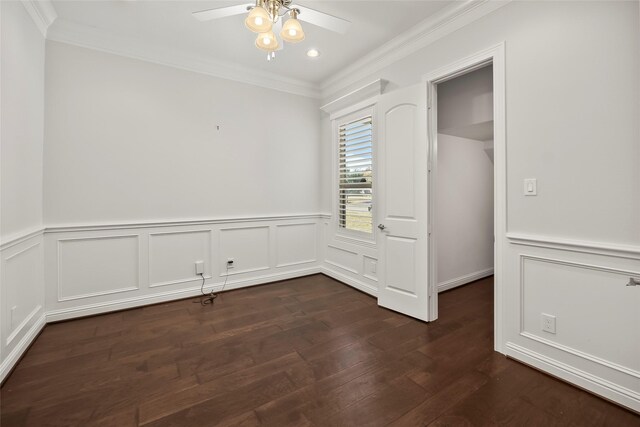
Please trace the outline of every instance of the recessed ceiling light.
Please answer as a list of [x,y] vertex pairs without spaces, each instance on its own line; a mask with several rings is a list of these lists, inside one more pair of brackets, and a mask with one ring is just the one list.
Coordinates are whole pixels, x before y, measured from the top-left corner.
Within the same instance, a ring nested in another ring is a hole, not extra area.
[[307,56],[313,58],[317,57],[321,54],[320,53],[317,49],[309,49],[307,52]]

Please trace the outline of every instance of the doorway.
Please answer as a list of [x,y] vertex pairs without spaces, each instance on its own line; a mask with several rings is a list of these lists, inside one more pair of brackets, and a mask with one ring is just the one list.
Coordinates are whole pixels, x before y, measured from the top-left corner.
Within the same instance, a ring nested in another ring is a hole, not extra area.
[[428,100],[429,187],[428,195],[429,225],[428,261],[430,299],[429,320],[438,319],[438,293],[494,274],[494,350],[504,353],[502,335],[502,263],[506,234],[506,162],[505,151],[504,45],[499,45],[438,70],[422,79],[427,82]]
[[493,245],[494,241],[493,183],[494,173],[493,144],[493,87],[492,64],[485,66],[437,85],[437,116],[436,165],[432,173],[435,184],[435,215],[433,225],[433,232],[437,238],[435,242],[436,291],[440,293],[493,275],[494,259]]

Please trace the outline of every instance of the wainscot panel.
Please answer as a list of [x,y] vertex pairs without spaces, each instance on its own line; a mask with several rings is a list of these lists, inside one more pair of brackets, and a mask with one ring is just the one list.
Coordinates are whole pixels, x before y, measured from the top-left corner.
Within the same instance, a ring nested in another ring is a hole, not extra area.
[[1,329],[0,334],[0,382],[4,379],[26,350],[45,324],[44,303],[43,240],[43,231],[40,230],[3,244],[0,252],[1,257],[0,318]]
[[[640,286],[627,286],[633,279],[640,280],[640,248],[622,247],[594,242],[570,242],[536,236],[517,237],[511,235],[509,251],[509,271],[507,280],[515,285],[508,288],[507,300],[509,325],[506,346],[508,355],[640,412],[640,308]],[[546,330],[543,318],[549,315],[556,332]]]
[[[48,228],[45,233],[45,268],[47,321],[55,321],[199,295],[202,285],[205,292],[227,290],[312,274],[321,272],[320,264],[315,255],[318,251],[317,225],[320,220],[320,215],[290,215],[290,216],[174,221],[164,223],[116,224]],[[202,261],[204,268],[204,278],[196,273],[196,263]],[[234,259],[233,265],[227,269],[227,259]]]

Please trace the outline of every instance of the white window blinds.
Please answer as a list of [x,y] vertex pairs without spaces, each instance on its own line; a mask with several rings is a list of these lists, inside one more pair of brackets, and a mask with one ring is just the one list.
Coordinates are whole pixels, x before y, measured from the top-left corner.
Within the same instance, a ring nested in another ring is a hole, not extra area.
[[372,233],[372,205],[373,201],[372,172],[373,161],[372,144],[372,116],[367,116],[362,118],[339,126],[339,189],[338,222],[340,228],[368,233]]

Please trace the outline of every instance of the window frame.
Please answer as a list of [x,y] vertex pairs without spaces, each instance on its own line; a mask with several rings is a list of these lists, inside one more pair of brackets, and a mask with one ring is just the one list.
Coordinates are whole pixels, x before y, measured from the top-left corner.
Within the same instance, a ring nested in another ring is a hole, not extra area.
[[[349,109],[342,110],[340,114],[332,115],[331,119],[332,123],[332,130],[333,148],[332,152],[333,164],[332,207],[334,230],[334,234],[337,239],[370,246],[376,246],[377,194],[376,172],[377,164],[377,118],[375,104],[377,99],[361,103]],[[340,181],[339,177],[340,169],[339,163],[340,151],[340,145],[339,130],[341,125],[360,119],[367,116],[371,116],[372,125],[371,146],[372,157],[371,176],[372,207],[371,212],[372,229],[370,233],[357,230],[348,229],[340,226]]]

